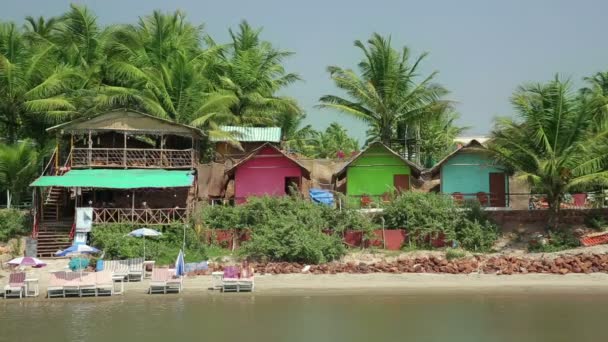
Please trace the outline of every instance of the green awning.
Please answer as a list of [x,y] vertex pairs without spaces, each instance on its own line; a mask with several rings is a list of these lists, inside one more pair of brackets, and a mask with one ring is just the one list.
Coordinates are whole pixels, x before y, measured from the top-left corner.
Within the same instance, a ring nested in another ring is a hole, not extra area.
[[71,170],[61,176],[41,176],[30,185],[34,187],[46,187],[50,186],[65,187],[109,188],[114,189],[155,188],[188,187],[192,185],[194,178],[192,171],[187,171],[179,170],[171,171],[159,169],[148,170],[144,169],[85,169],[81,170]]

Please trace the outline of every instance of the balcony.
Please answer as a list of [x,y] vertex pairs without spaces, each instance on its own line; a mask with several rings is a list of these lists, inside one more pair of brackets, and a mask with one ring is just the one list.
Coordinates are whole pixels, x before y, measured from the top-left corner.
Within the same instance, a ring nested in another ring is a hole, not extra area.
[[189,218],[189,210],[185,208],[172,208],[150,209],[113,208],[93,208],[93,223],[97,224],[120,223],[146,225],[165,225],[175,223],[187,223]]
[[71,157],[71,168],[98,167],[121,168],[152,168],[177,169],[194,168],[196,159],[195,150],[191,149],[180,150],[168,149],[103,148],[72,148]]

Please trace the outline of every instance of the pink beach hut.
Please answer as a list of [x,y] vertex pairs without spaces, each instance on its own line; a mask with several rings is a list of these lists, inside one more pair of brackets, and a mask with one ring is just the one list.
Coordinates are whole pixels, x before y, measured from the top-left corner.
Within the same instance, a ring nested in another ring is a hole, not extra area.
[[234,195],[236,203],[244,203],[248,197],[257,196],[282,196],[288,194],[291,188],[296,188],[302,192],[302,183],[303,179],[309,179],[310,173],[298,160],[288,155],[272,144],[266,143],[253,151],[233,166],[233,167],[226,171],[230,179],[234,179]]

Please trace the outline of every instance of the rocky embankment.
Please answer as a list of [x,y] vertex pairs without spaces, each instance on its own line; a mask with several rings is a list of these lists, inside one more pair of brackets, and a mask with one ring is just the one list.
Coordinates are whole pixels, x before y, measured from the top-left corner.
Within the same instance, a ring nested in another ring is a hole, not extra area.
[[[486,257],[480,256],[451,260],[437,256],[400,259],[388,262],[383,261],[371,263],[355,262],[340,263],[334,262],[325,264],[308,266],[298,263],[279,262],[265,263],[251,263],[258,274],[293,274],[297,273],[328,274],[348,273],[353,274],[384,273],[429,273],[462,274],[479,273],[503,275],[537,273],[559,274],[578,273],[593,273],[597,272],[608,273],[608,254],[578,254],[551,258],[535,257],[495,256]],[[192,272],[191,275],[201,275],[222,270],[224,265],[216,264],[210,264],[207,271]]]

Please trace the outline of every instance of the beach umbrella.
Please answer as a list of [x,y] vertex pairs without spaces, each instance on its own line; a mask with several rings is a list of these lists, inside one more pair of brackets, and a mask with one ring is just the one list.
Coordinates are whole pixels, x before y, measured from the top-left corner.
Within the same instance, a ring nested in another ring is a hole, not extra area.
[[77,245],[73,245],[66,249],[62,251],[59,251],[54,254],[57,256],[61,256],[61,257],[65,256],[82,255],[99,253],[101,251],[100,250],[94,247],[89,246],[85,244],[79,244]]
[[179,277],[184,276],[185,274],[185,264],[183,251],[180,249],[175,265],[175,275]]
[[8,261],[9,266],[10,265],[17,266],[22,266],[41,267],[46,266],[46,263],[39,259],[34,257],[19,257]]
[[[100,252],[100,250],[94,247],[83,244],[79,244],[77,245],[73,245],[63,251],[59,251],[54,255],[59,256],[77,256],[94,254]],[[77,261],[80,273],[80,277],[82,277],[82,260]]]
[[162,236],[162,233],[152,229],[148,228],[141,228],[132,231],[128,234],[127,235],[135,237],[142,237],[143,239],[143,257],[145,261],[145,238],[148,237]]

